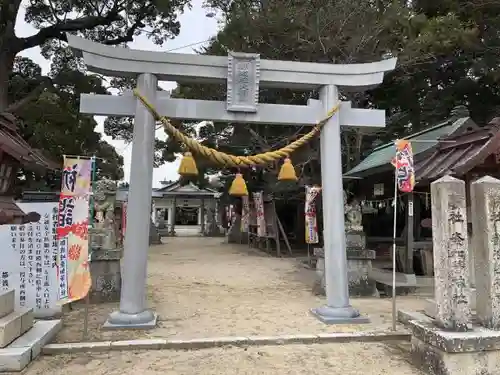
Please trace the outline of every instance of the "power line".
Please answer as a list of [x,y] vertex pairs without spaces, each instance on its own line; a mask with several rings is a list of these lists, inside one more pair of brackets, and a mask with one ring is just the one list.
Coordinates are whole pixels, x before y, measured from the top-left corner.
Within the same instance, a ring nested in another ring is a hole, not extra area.
[[[213,37],[210,38],[205,40],[204,40],[192,43],[178,47],[170,49],[168,49],[162,52],[169,52],[174,51],[185,48],[202,44],[211,41]],[[152,35],[153,33],[153,32],[143,29],[138,29],[138,30],[147,35]]]
[[209,42],[213,39],[212,38],[205,40],[197,42],[196,42],[186,45],[171,49],[166,50],[165,52],[169,52],[178,50],[189,47],[199,45],[204,43]]

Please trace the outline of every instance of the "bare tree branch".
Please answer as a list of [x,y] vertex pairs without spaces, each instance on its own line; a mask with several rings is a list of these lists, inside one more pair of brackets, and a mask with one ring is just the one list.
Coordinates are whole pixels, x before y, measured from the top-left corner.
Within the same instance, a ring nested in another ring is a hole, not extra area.
[[42,77],[43,81],[34,89],[27,95],[23,98],[11,104],[3,111],[14,114],[19,111],[25,106],[32,101],[38,98],[44,90],[49,90],[54,92],[58,94],[57,90],[55,88],[52,83],[51,79],[47,77]]
[[37,33],[29,37],[21,38],[21,43],[17,52],[37,46],[42,44],[49,39],[58,39],[62,41],[67,41],[65,33],[92,29],[98,26],[103,26],[111,24],[112,22],[120,20],[121,17],[117,11],[113,11],[104,16],[88,16],[77,19],[72,19],[43,28]]

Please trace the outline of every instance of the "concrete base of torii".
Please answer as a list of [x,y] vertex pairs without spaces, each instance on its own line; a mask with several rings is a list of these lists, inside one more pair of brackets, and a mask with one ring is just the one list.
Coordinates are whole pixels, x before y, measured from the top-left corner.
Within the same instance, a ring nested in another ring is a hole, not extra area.
[[156,328],[158,317],[156,313],[150,310],[146,310],[140,313],[136,314],[123,313],[120,311],[116,311],[110,314],[107,320],[101,328],[105,330],[120,329],[152,329]]
[[360,315],[359,311],[351,306],[345,307],[338,307],[322,306],[324,307],[315,308],[310,310],[311,312],[317,319],[326,324],[362,324],[371,323],[368,317]]

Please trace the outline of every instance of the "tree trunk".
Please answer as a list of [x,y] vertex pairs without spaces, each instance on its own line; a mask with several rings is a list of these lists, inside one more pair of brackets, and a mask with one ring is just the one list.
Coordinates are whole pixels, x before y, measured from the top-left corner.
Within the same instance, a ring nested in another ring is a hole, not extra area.
[[0,5],[0,113],[9,105],[8,90],[9,77],[13,68],[15,56],[21,51],[20,44],[20,39],[16,37],[15,30],[15,25],[21,4],[21,0],[13,0],[9,1],[3,1]]
[[8,107],[9,103],[8,89],[9,83],[9,77],[12,71],[14,63],[15,54],[13,54],[8,51],[0,51],[0,112],[4,111]]

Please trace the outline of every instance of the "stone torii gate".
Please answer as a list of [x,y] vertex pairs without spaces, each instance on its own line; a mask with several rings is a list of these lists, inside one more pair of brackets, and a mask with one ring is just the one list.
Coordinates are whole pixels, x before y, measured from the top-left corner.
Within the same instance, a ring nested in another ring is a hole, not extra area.
[[[260,59],[258,54],[230,53],[228,57],[143,51],[107,46],[67,34],[69,44],[90,70],[108,76],[137,78],[137,89],[165,116],[169,118],[199,121],[237,122],[282,125],[316,125],[339,101],[338,88],[360,91],[375,87],[383,81],[384,73],[395,69],[396,58],[373,63],[344,65],[268,60]],[[125,238],[120,309],[110,315],[105,326],[119,328],[150,328],[155,326],[157,317],[146,305],[146,288],[149,221],[151,201],[155,123],[151,113],[129,92],[122,96],[82,94],[80,106],[80,113],[108,116],[134,116],[132,155],[126,238]],[[349,102],[343,102],[339,112],[330,119],[320,134],[325,260],[325,272],[327,305],[311,310],[324,323],[344,323],[367,320],[349,304],[346,250],[344,228],[344,208],[339,199],[343,196],[340,127],[385,127],[385,110],[353,109]],[[199,100],[171,99],[168,94],[157,90],[158,80],[188,83],[227,84],[227,102]],[[311,90],[319,88],[320,100],[309,100],[307,106],[258,103],[259,87]]]

